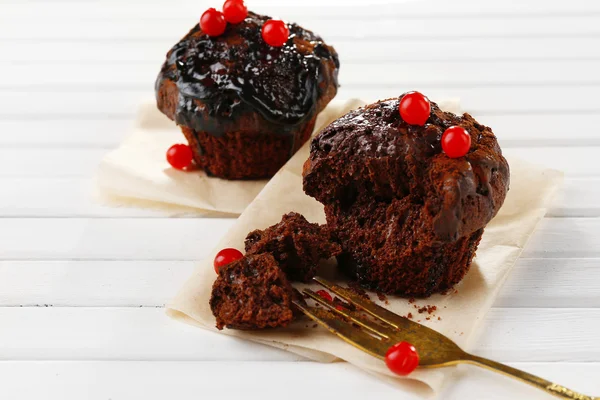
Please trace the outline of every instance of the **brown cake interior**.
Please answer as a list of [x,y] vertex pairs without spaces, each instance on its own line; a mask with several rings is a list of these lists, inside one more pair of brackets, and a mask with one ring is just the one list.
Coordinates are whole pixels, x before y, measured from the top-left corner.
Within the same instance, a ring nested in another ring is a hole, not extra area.
[[287,326],[292,320],[294,316],[291,303],[294,296],[293,288],[271,254],[249,255],[222,268],[217,279],[213,285],[210,306],[216,319],[218,329],[228,328],[245,330],[270,328]]
[[273,255],[290,280],[304,282],[308,282],[316,275],[319,261],[333,257],[341,253],[341,248],[338,244],[332,241],[327,227],[308,222],[302,215],[293,212],[284,215],[281,222],[264,230],[256,230],[248,234],[245,243],[247,254],[269,253]]

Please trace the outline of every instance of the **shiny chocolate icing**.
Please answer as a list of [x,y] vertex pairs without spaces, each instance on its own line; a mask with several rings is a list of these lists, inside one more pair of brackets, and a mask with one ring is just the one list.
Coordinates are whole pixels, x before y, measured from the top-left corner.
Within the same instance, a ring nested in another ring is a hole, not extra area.
[[[162,86],[171,81],[177,86],[178,94],[174,117],[178,124],[218,136],[223,134],[237,117],[247,113],[257,112],[267,120],[281,126],[278,132],[293,133],[293,127],[313,117],[316,111],[318,100],[324,87],[332,82],[337,86],[338,57],[334,49],[325,44],[320,37],[294,24],[289,24],[290,38],[283,47],[272,47],[266,44],[261,36],[262,25],[269,17],[250,13],[243,23],[228,25],[224,34],[216,38],[205,35],[197,25],[170,50],[156,82],[157,97]],[[324,69],[326,63],[332,64],[332,68]]]

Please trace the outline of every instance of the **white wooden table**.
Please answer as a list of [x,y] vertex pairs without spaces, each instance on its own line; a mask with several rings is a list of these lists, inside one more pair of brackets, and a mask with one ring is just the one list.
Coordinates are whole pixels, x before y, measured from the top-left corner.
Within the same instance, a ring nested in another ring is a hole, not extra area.
[[[300,361],[290,354],[206,332],[167,319],[162,308],[234,220],[226,219],[172,218],[147,210],[105,208],[90,201],[91,178],[101,157],[123,138],[141,100],[152,96],[153,82],[167,49],[194,24],[205,7],[220,5],[221,0],[49,1],[2,0],[0,8],[0,399],[171,399],[220,397],[274,399],[293,388],[291,396],[309,398],[321,392],[332,398],[411,398],[345,364],[323,365]],[[600,2],[593,0],[552,1],[548,0],[441,1],[366,6],[356,1],[303,1],[291,7],[288,1],[247,0],[250,8],[301,23],[323,35],[341,53],[340,97],[391,97],[415,88],[434,98],[461,97],[464,107],[493,128],[506,152],[565,170],[567,175],[564,191],[526,250],[486,320],[474,351],[587,393],[600,395],[600,105]],[[549,398],[531,388],[471,367],[463,367],[458,379],[448,385],[441,399]]]

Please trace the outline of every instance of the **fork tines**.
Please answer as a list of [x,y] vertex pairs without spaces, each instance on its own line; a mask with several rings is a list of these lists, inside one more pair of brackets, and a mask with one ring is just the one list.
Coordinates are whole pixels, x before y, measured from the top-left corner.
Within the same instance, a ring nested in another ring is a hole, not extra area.
[[334,284],[321,277],[315,277],[314,280],[321,285],[350,303],[362,309],[379,320],[388,324],[397,329],[409,328],[410,321],[366,299],[347,289]]
[[358,311],[353,311],[344,307],[340,307],[309,289],[305,289],[303,293],[328,309],[321,309],[307,306],[296,301],[294,303],[304,314],[352,345],[382,360],[390,346],[402,340],[398,328],[405,328],[407,320],[357,295],[349,290],[334,284],[320,277],[315,277],[315,281],[343,299],[374,317],[377,321],[364,316]]

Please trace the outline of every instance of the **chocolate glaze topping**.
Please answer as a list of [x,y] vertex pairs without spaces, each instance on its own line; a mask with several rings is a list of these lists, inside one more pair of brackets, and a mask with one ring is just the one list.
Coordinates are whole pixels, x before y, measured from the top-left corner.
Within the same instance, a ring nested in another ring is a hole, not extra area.
[[[494,135],[490,129],[478,123],[468,113],[461,116],[442,111],[433,102],[431,115],[424,127],[406,124],[401,118],[398,111],[399,99],[390,99],[373,104],[351,112],[332,123],[312,141],[310,157],[304,169],[304,186],[307,193],[326,205],[336,204],[342,199],[341,207],[350,209],[354,203],[377,201],[383,205],[405,198],[422,210],[424,217],[414,229],[423,231],[423,237],[429,237],[432,242],[450,242],[481,229],[494,217],[504,200],[509,183],[509,169]],[[472,140],[471,150],[464,158],[451,159],[444,154],[441,147],[441,137],[445,129],[454,125],[462,126],[470,133]],[[335,174],[328,172],[334,159],[340,166]]]
[[[289,24],[290,38],[283,47],[271,47],[264,42],[261,35],[262,24],[270,18],[250,12],[246,20],[238,24],[228,24],[224,34],[216,38],[205,35],[197,25],[178,43],[170,50],[156,82],[156,92],[168,81],[174,82],[179,92],[174,119],[178,124],[218,136],[224,133],[229,125],[223,121],[230,121],[245,112],[257,110],[265,119],[282,125],[281,133],[291,132],[294,125],[313,117],[323,85],[333,79],[337,87],[337,70],[339,63],[336,51],[324,43],[320,37],[294,24]],[[327,76],[323,66],[326,62],[333,62],[335,66],[333,77]],[[201,117],[196,100],[202,100],[202,107],[208,107],[209,117]]]

